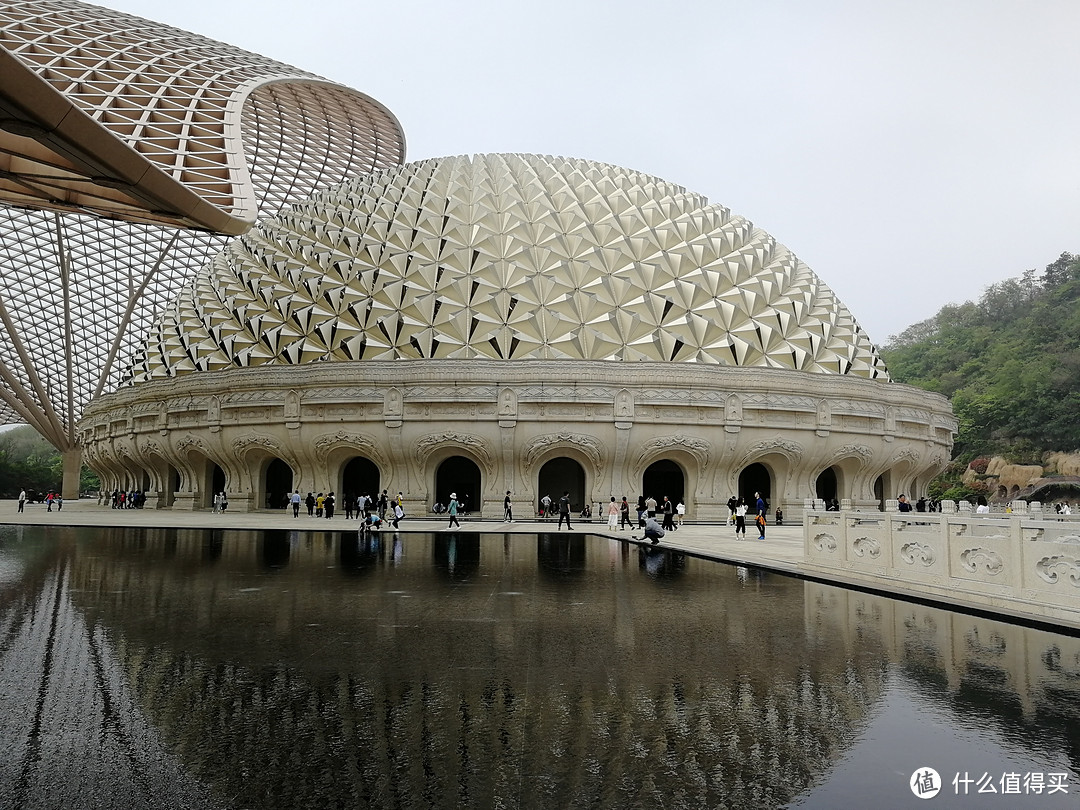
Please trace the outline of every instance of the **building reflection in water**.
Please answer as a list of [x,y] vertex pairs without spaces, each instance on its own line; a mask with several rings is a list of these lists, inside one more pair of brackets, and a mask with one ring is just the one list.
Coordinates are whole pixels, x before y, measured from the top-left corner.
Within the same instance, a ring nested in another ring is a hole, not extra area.
[[[41,728],[95,739],[103,721],[94,706],[128,707],[128,725],[144,724],[160,742],[155,768],[182,772],[169,779],[196,797],[204,784],[222,806],[242,795],[244,806],[778,807],[822,780],[869,725],[889,685],[903,678],[989,724],[1001,724],[1018,757],[1060,756],[1062,767],[1077,768],[1080,639],[703,561],[666,551],[553,533],[536,537],[452,533],[366,536],[328,531],[315,538],[241,532],[140,534],[122,530],[52,530],[2,538],[0,568],[9,582],[0,593],[0,608],[16,667],[0,668],[6,712],[33,717],[36,706],[70,707],[40,722]],[[0,766],[4,795],[29,795],[34,773],[75,767],[66,761],[26,763],[43,755],[24,724],[5,732],[12,763]],[[46,696],[10,684],[42,681],[41,673],[61,665],[43,654],[50,631],[63,655],[64,677],[45,677]],[[62,682],[83,684],[98,697],[69,705],[57,693]]]
[[675,578],[686,568],[687,556],[683,553],[666,549],[656,548],[642,545],[638,547],[639,568],[646,572],[651,577],[657,579]]
[[453,581],[462,581],[470,579],[475,573],[480,563],[480,536],[475,534],[446,533],[434,535],[431,546],[434,569]]

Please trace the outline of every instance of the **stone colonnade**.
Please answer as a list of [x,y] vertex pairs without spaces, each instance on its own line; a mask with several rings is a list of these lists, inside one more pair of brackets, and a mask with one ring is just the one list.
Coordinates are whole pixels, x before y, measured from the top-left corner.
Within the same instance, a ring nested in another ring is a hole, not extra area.
[[[956,422],[946,398],[901,384],[787,370],[681,364],[570,361],[398,360],[324,363],[222,370],[138,384],[97,399],[79,425],[86,461],[101,476],[104,489],[139,489],[148,493],[147,506],[193,509],[209,507],[213,490],[226,489],[232,509],[247,510],[279,505],[277,488],[344,493],[351,484],[403,493],[410,513],[426,512],[455,485],[445,471],[468,481],[475,498],[470,508],[492,518],[501,514],[504,493],[509,490],[519,516],[533,513],[538,498],[567,478],[577,500],[605,504],[611,497],[679,493],[692,520],[722,520],[729,496],[761,489],[791,519],[800,520],[807,497],[848,499],[854,508],[875,509],[901,492],[916,498],[949,460]],[[348,479],[356,459],[362,459],[366,477]]]

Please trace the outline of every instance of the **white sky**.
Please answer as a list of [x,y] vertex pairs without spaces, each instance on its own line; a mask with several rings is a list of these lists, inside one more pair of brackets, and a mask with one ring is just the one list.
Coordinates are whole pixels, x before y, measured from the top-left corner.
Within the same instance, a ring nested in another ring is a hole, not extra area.
[[1079,0],[809,0],[805,2],[697,0],[668,4],[635,0],[480,0],[375,2],[246,0],[108,0],[103,4],[243,47],[353,87],[384,103],[405,127],[409,160],[469,152],[536,152],[597,160],[651,173],[700,193],[746,217],[788,246],[834,289],[876,343],[935,313],[943,304],[977,298],[988,284],[1052,262],[1063,251],[1080,252],[1080,45]]

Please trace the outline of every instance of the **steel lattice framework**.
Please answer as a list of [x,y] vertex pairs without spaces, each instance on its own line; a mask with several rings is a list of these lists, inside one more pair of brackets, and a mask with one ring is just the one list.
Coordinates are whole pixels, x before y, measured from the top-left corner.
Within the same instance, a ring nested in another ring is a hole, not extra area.
[[871,342],[830,288],[789,250],[747,220],[683,188],[648,175],[590,161],[530,155],[485,155],[427,160],[367,175],[327,189],[235,240],[194,278],[152,329],[146,353],[134,370],[136,381],[232,367],[324,361],[458,358],[650,361],[765,367],[888,380],[887,370]]
[[174,298],[184,282],[234,235],[247,231],[258,216],[275,213],[319,187],[404,162],[405,141],[399,123],[386,108],[368,96],[272,60],[168,26],[72,0],[0,2],[0,323],[0,423],[28,422],[62,451],[77,451],[75,423],[91,398],[119,383],[120,370],[163,305]]

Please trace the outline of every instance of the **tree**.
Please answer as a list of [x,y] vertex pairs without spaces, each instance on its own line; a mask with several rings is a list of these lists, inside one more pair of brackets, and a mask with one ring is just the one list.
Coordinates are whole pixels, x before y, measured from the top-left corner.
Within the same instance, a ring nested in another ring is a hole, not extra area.
[[[62,459],[59,452],[28,425],[0,431],[0,497],[13,498],[23,489],[41,492],[59,491],[62,480]],[[80,491],[96,490],[100,486],[96,474],[84,467]]]
[[954,457],[970,459],[979,454],[1000,454],[1017,461],[1038,459],[1044,451],[1080,449],[1080,257],[1066,252],[1047,267],[1040,279],[1034,270],[989,286],[978,301],[943,307],[934,317],[908,328],[880,350],[894,379],[950,396],[959,425]]

